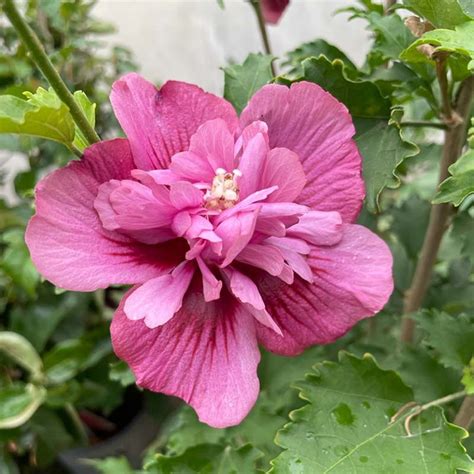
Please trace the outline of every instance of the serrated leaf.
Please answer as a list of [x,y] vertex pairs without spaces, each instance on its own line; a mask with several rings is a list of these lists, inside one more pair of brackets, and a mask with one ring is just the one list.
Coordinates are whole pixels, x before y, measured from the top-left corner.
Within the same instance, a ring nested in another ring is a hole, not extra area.
[[69,146],[74,139],[74,123],[69,113],[68,107],[60,101],[52,89],[46,90],[40,87],[35,94],[29,93],[25,93],[28,99],[27,101],[14,96],[0,96],[0,133],[10,133],[31,135],[56,141]]
[[296,78],[299,75],[303,73],[302,62],[306,59],[313,57],[318,57],[322,55],[331,61],[338,59],[342,61],[349,68],[356,70],[355,66],[349,58],[339,49],[335,46],[322,39],[316,39],[314,41],[302,44],[297,48],[291,51],[286,54],[287,59],[282,65],[290,68],[288,72],[289,75]]
[[452,202],[457,208],[469,195],[474,194],[474,150],[470,149],[448,168],[451,176],[440,184],[439,190],[433,201],[435,204]]
[[466,66],[472,71],[474,68],[474,21],[469,21],[456,27],[455,30],[445,29],[437,29],[426,33],[400,54],[400,59],[410,62],[432,62],[434,61],[418,50],[419,45],[429,44],[435,47],[435,52],[455,53],[466,58],[470,63]]
[[29,372],[33,380],[38,380],[42,378],[43,365],[40,357],[30,342],[22,336],[14,332],[6,331],[0,331],[0,351],[7,355],[11,359]]
[[424,311],[414,315],[414,318],[425,333],[424,343],[436,350],[439,355],[439,361],[446,366],[461,370],[469,363],[474,354],[474,316],[460,314],[462,315],[455,316],[440,312],[432,312]]
[[[95,128],[96,115],[96,104],[91,102],[83,91],[76,91],[74,94],[74,98],[83,112],[92,128]],[[76,123],[75,128],[75,135],[73,145],[77,147],[81,151],[82,151],[89,146],[89,142],[81,130]]]
[[169,456],[158,454],[155,460],[145,467],[148,472],[159,474],[169,474],[173,473],[188,474],[239,474],[256,472],[256,463],[261,455],[260,451],[248,444],[236,449],[230,446],[225,446],[206,444],[202,444],[189,449],[180,456]]
[[126,387],[135,383],[135,377],[133,373],[126,363],[122,361],[118,361],[110,366],[109,376],[110,380],[118,382],[124,387]]
[[0,388],[0,429],[10,429],[20,426],[29,420],[43,402],[45,397],[46,392],[44,388],[36,386],[32,384],[24,384],[18,381],[17,383]]
[[379,208],[379,199],[382,192],[385,188],[398,188],[400,184],[400,179],[396,171],[405,160],[418,154],[419,150],[415,144],[404,139],[400,126],[394,120],[390,120],[388,126],[383,122],[377,122],[374,126],[364,133],[356,137],[356,142],[363,157],[363,174],[366,187],[366,201],[368,209],[372,212],[376,212]]
[[461,6],[459,0],[403,0],[404,6],[420,16],[430,21],[435,26],[439,28],[453,28],[458,25],[467,21],[471,18],[467,13]]
[[242,65],[233,65],[223,68],[224,72],[224,98],[231,102],[239,115],[256,91],[273,79],[271,64],[273,60],[272,56],[250,53]]
[[424,472],[432,474],[447,474],[459,469],[472,470],[474,465],[459,442],[467,435],[465,431],[447,422],[441,410],[437,407],[426,411],[411,422],[412,435],[407,435],[403,426],[403,417],[390,424],[390,418],[406,403],[413,399],[413,394],[395,372],[380,369],[370,355],[360,359],[348,354],[341,354],[339,363],[324,362],[315,366],[313,372],[306,377],[306,381],[297,384],[301,397],[310,403],[290,414],[291,421],[278,433],[276,442],[286,450],[272,461],[273,468],[271,472],[276,474],[297,472],[301,474],[346,473],[360,474],[389,472],[411,474]]

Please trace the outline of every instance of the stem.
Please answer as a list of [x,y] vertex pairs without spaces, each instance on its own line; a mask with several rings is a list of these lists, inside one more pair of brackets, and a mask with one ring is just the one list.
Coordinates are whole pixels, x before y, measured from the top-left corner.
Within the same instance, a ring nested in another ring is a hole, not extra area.
[[65,405],[65,410],[69,417],[73,425],[80,440],[84,445],[88,445],[89,441],[88,435],[82,422],[75,408],[70,402]]
[[385,3],[385,9],[384,7],[385,14],[388,14],[393,13],[389,10],[397,3],[397,0],[386,0]]
[[82,156],[82,153],[77,147],[72,144],[69,147],[70,151],[79,158],[83,157]]
[[440,86],[441,96],[443,115],[446,121],[447,120],[451,119],[453,113],[451,103],[450,97],[449,86],[447,75],[447,56],[443,56],[436,59],[436,72],[438,81]]
[[73,95],[69,90],[64,82],[52,64],[38,38],[34,32],[20,15],[17,8],[14,3],[14,0],[3,0],[3,9],[5,14],[8,18],[38,68],[54,90],[61,101],[66,104],[75,122],[90,144],[100,141],[100,138],[88,121],[81,109],[75,100]]
[[[421,306],[424,297],[428,288],[442,237],[448,226],[448,221],[453,207],[447,202],[446,204],[434,204],[431,208],[428,226],[411,285],[405,296],[404,307],[404,314],[408,315],[418,310]],[[462,82],[457,99],[455,111],[463,121],[445,131],[445,140],[439,173],[439,183],[443,182],[449,175],[448,168],[460,156],[465,139],[474,87],[474,77],[471,76]],[[413,343],[414,327],[414,321],[405,316],[402,325],[401,340],[406,343]]]
[[411,127],[425,127],[430,128],[447,129],[448,127],[445,123],[441,122],[423,121],[402,121],[401,123],[400,121],[400,126]]
[[474,395],[464,397],[466,398],[463,401],[459,411],[455,418],[454,423],[459,426],[463,427],[464,429],[468,430],[474,420]]
[[[250,0],[250,4],[251,4],[255,12],[257,18],[259,29],[264,46],[264,50],[267,55],[273,56],[267,31],[261,7],[261,0]],[[277,76],[273,62],[272,61],[271,66],[273,76]]]
[[448,403],[463,397],[466,395],[466,391],[462,389],[462,391],[457,392],[443,397],[432,401],[422,405],[419,408],[420,412],[428,409],[432,407],[433,406],[437,406]]

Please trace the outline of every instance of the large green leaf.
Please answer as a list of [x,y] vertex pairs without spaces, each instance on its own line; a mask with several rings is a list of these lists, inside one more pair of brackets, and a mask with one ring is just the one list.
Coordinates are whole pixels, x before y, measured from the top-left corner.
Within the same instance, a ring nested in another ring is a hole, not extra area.
[[273,60],[272,56],[251,53],[246,59],[242,65],[232,65],[224,68],[225,79],[224,92],[224,96],[234,107],[239,115],[250,99],[258,89],[272,80],[272,73],[271,64]]
[[23,100],[14,96],[0,96],[0,133],[10,133],[31,135],[56,141],[69,146],[74,139],[74,123],[69,113],[68,107],[60,101],[52,89],[48,91],[40,87],[35,94],[25,93],[29,100]]
[[[366,200],[368,209],[373,212],[377,210],[379,206],[379,199],[382,192],[385,188],[396,188],[400,186],[400,181],[397,171],[400,166],[407,158],[417,155],[420,151],[415,144],[404,139],[401,129],[396,120],[391,119],[388,123],[388,125],[380,121],[374,124],[370,129],[356,137],[356,141],[363,158],[363,173],[366,186]],[[398,114],[398,111],[394,111],[393,114]]]
[[38,387],[32,384],[24,384],[19,382],[0,388],[0,429],[4,429],[15,428],[23,424],[29,420],[43,402],[45,397],[46,392],[43,387]]
[[324,362],[315,366],[312,373],[307,375],[306,381],[298,384],[300,395],[308,404],[290,414],[291,421],[278,434],[276,442],[286,450],[272,461],[274,473],[320,474],[324,473],[359,474],[388,472],[410,474],[428,473],[433,474],[449,474],[460,468],[470,472],[474,466],[459,441],[466,436],[466,431],[447,423],[441,410],[437,407],[426,411],[411,422],[412,435],[407,435],[403,425],[403,416],[393,422],[389,419],[406,403],[413,400],[412,392],[393,371],[381,370],[371,356],[367,355],[360,359],[348,354],[341,354],[339,363]]
[[[420,16],[428,20],[434,25],[439,28],[453,28],[458,25],[467,21],[471,18],[462,7],[458,0],[403,0],[404,6]],[[463,1],[464,5],[466,5],[467,1]]]
[[440,312],[430,312],[424,311],[414,316],[418,324],[426,334],[424,342],[438,352],[440,362],[446,366],[461,370],[468,365],[474,354],[474,316],[462,315],[455,316]]
[[146,471],[158,474],[172,474],[176,473],[183,474],[248,474],[256,472],[256,462],[261,455],[260,451],[248,444],[236,449],[230,446],[223,448],[218,445],[206,444],[202,444],[188,450],[180,456],[169,456],[158,454],[155,460],[150,463],[146,466]]
[[40,357],[30,342],[22,336],[14,332],[6,331],[0,331],[0,352],[4,353],[16,363],[25,369],[30,373],[33,380],[41,380],[43,365]]
[[455,28],[455,30],[445,29],[437,29],[426,33],[420,38],[409,46],[406,50],[401,53],[401,59],[411,62],[422,62],[433,61],[418,49],[419,45],[428,44],[435,46],[435,52],[455,53],[469,60],[468,69],[474,70],[474,21],[469,21]]
[[433,201],[435,203],[445,203],[450,202],[457,206],[461,204],[467,196],[474,194],[474,150],[470,149],[453,164],[448,168],[451,176],[441,183],[439,190]]

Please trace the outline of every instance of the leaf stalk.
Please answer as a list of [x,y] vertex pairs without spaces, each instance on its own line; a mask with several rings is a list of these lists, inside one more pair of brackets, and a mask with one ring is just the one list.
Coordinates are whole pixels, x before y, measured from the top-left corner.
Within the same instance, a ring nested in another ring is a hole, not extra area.
[[[264,50],[266,54],[272,56],[272,51],[268,34],[265,22],[263,16],[261,5],[261,0],[249,0],[251,5],[255,12],[257,19],[259,29],[262,40],[264,46]],[[271,64],[271,68],[273,76],[277,76],[273,62]]]

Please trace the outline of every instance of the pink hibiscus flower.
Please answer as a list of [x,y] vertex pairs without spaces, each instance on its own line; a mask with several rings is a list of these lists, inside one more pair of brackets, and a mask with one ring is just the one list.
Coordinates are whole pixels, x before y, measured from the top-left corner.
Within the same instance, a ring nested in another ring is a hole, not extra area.
[[36,188],[36,214],[29,223],[26,240],[36,267],[48,280],[67,290],[90,291],[116,284],[133,284],[114,315],[111,331],[115,353],[130,365],[140,386],[182,398],[194,407],[201,421],[220,428],[239,423],[254,405],[260,388],[256,372],[260,357],[258,344],[280,355],[297,355],[310,345],[328,343],[344,335],[356,322],[381,310],[392,291],[391,255],[385,243],[364,227],[352,224],[359,212],[364,195],[360,156],[353,140],[354,128],[346,107],[314,83],[301,82],[288,87],[268,84],[255,94],[239,118],[229,103],[190,84],[169,81],[159,90],[136,74],[129,74],[114,84],[110,102],[128,138],[105,141],[87,148],[83,158],[45,177]]
[[289,3],[289,0],[261,0],[261,4],[262,12],[265,22],[271,24],[277,24],[284,11],[287,7]]

